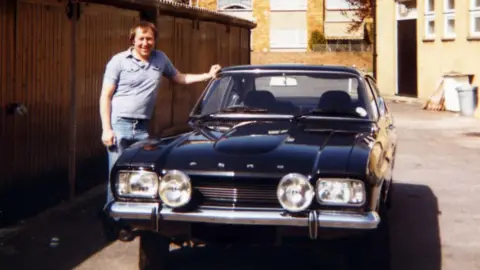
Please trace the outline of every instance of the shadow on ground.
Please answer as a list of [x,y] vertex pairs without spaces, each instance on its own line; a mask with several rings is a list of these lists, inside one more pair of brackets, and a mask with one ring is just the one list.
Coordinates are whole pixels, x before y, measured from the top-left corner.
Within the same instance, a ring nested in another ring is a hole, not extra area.
[[[34,224],[30,224],[27,230],[3,243],[4,250],[0,253],[0,264],[3,269],[73,269],[87,260],[95,254],[97,260],[93,269],[113,269],[113,262],[121,257],[130,256],[123,251],[112,253],[101,251],[109,245],[103,238],[97,212],[103,201],[102,197],[91,201],[87,205],[60,215],[53,220],[41,220]],[[436,197],[428,186],[396,183],[393,200],[394,204],[390,213],[391,223],[391,231],[392,269],[427,270],[441,270],[441,250],[438,219],[439,211]],[[170,254],[174,262],[171,269],[194,269],[198,270],[207,269],[211,270],[220,269],[289,269],[317,269],[324,266],[330,269],[343,269],[343,259],[341,255],[330,254],[323,256],[319,254],[313,254],[304,249],[289,249],[285,248],[274,250],[256,248],[219,251],[209,248],[175,250]],[[51,236],[60,238],[59,246],[55,248],[50,247]],[[9,252],[5,250],[5,246],[12,246],[13,250]],[[136,266],[136,261],[127,264]],[[136,260],[136,256],[132,256],[131,260]],[[120,243],[120,247],[125,244]]]
[[[392,270],[441,270],[441,247],[438,217],[439,211],[436,197],[428,186],[396,183],[393,200],[394,206],[389,214],[391,225],[391,248]],[[321,269],[318,267],[330,267],[325,269],[345,269],[342,254],[311,254],[308,250],[296,249],[249,249],[230,251],[218,251],[198,248],[193,250],[182,250],[171,252],[175,263],[172,268],[176,270],[185,269],[208,270],[221,269],[273,269],[277,270],[284,269]]]
[[45,269],[54,270],[73,269],[94,254],[107,247],[110,244],[104,239],[98,212],[104,201],[104,196],[97,196],[78,207],[37,217],[31,220],[26,224],[20,225],[20,230],[18,234],[11,235],[4,239],[0,239],[0,269],[8,270],[13,269],[17,270],[24,269]]

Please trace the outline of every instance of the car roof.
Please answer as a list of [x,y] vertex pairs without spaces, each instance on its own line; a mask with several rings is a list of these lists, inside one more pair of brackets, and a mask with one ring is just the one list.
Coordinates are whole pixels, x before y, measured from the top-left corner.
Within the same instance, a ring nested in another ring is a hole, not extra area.
[[244,65],[237,65],[225,67],[221,69],[221,72],[242,71],[250,71],[259,69],[260,70],[273,70],[308,71],[317,71],[340,72],[346,72],[363,77],[367,74],[355,68],[343,65],[324,65],[302,64],[290,64],[286,63],[284,64],[266,64]]

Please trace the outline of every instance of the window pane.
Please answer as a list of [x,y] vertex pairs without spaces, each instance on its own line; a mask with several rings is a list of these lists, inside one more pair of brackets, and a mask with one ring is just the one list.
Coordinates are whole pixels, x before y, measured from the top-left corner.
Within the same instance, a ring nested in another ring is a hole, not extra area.
[[[304,10],[307,8],[306,1],[307,0],[270,0],[270,6],[271,10]],[[268,1],[266,0],[259,0],[262,1]]]
[[447,4],[447,8],[450,9],[448,10],[455,9],[455,0],[448,0]]
[[475,19],[474,17],[474,28],[473,28],[475,33],[479,33],[480,31],[480,17],[476,17]]
[[218,0],[218,7],[221,9],[228,8],[241,7],[249,9],[253,8],[252,7],[252,1],[250,0]]
[[271,48],[306,48],[307,44],[307,34],[305,29],[271,29],[270,34],[270,44]]
[[427,11],[432,12],[434,11],[434,0],[428,0],[428,2]]
[[427,33],[430,34],[434,34],[435,32],[435,23],[432,19],[431,21],[428,21],[428,28]]
[[345,0],[326,0],[326,5],[325,3],[326,9],[343,9],[347,10],[351,8],[350,3]]
[[480,0],[475,0],[475,6],[476,8],[480,8]]
[[454,34],[455,32],[455,20],[453,19],[449,19],[447,23],[447,33],[450,34]]

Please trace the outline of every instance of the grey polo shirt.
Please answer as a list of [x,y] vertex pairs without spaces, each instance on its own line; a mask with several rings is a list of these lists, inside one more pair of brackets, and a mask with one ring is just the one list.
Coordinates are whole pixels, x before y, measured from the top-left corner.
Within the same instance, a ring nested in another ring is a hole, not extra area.
[[130,48],[113,56],[107,64],[103,80],[103,84],[114,84],[117,86],[112,98],[111,111],[111,115],[112,123],[118,117],[124,117],[142,119],[150,119],[152,115],[155,104],[158,89],[160,85],[162,77],[173,78],[177,71],[166,54],[161,51],[153,51],[148,63],[142,61],[134,57]]

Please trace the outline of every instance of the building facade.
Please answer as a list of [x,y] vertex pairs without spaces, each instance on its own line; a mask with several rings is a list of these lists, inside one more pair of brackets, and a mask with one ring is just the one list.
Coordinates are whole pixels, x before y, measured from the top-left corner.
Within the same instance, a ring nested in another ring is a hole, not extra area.
[[377,7],[377,28],[377,65],[378,69],[377,76],[378,83],[382,92],[393,95],[410,96],[427,100],[441,85],[442,79],[454,77],[454,84],[450,83],[449,88],[445,89],[446,99],[455,99],[452,88],[460,83],[468,83],[479,86],[480,70],[480,0],[377,0]]
[[317,30],[322,33],[327,40],[323,50],[350,50],[354,46],[358,46],[364,43],[365,36],[363,26],[352,32],[347,31],[353,20],[353,11],[345,0],[197,0],[193,0],[192,4],[254,21],[257,23],[257,27],[253,30],[251,39],[253,52],[302,52],[309,51],[309,40],[313,31]]

